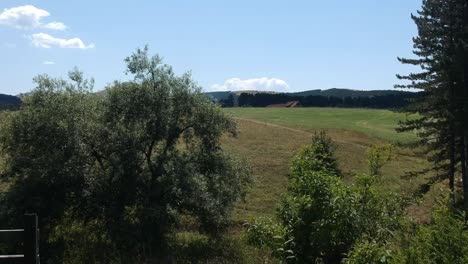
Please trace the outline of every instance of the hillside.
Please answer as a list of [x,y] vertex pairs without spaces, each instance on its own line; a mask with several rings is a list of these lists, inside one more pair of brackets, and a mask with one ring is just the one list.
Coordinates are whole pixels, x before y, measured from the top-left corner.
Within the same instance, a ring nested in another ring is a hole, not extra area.
[[409,101],[419,97],[423,94],[419,92],[413,92],[393,90],[357,90],[332,88],[327,90],[313,90],[291,93],[285,93],[258,91],[239,91],[233,92],[227,91],[206,93],[209,98],[224,107],[265,107],[275,105],[283,105],[293,101],[299,102],[298,105],[304,107],[335,107],[358,108],[391,109],[399,109],[407,106]]
[[311,90],[293,93],[286,93],[287,95],[294,96],[330,96],[343,98],[346,97],[370,97],[374,96],[395,95],[399,95],[403,94],[412,93],[412,92],[392,90],[357,90],[341,88],[330,88],[332,89],[322,90],[318,89],[316,90]]
[[[343,88],[333,88],[324,90],[320,89],[308,90],[299,92],[287,93],[282,93],[289,96],[330,96],[343,98],[346,97],[367,97],[378,96],[391,95],[412,94],[413,92],[402,91],[394,90],[358,90]],[[247,93],[251,94],[256,93],[264,93],[271,94],[275,92],[249,91],[238,91],[234,92],[230,91],[220,91],[218,92],[210,92],[204,93],[212,98],[218,100],[227,100],[230,94],[239,95],[243,93]]]
[[11,109],[18,109],[21,104],[21,100],[19,97],[10,95],[2,94],[0,94],[0,110]]
[[231,93],[230,91],[221,91],[219,92],[210,92],[204,93],[208,96],[213,100],[216,101],[224,100],[228,99],[228,98]]
[[242,91],[229,91],[209,92],[204,93],[209,96],[212,100],[216,101],[227,100],[231,94],[237,97],[244,93],[249,94],[281,94],[273,91],[264,91],[248,90],[244,90]]

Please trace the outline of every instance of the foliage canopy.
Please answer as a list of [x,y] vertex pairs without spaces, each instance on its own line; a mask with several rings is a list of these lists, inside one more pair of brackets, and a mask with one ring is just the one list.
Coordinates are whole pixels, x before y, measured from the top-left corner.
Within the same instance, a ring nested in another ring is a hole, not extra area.
[[[54,249],[54,255],[61,251],[67,257],[67,251],[77,246],[77,232],[95,229],[102,237],[80,236],[86,240],[78,243],[97,243],[102,250],[116,250],[127,253],[114,260],[126,263],[136,259],[160,255],[166,244],[166,239],[178,222],[179,215],[189,215],[197,219],[201,230],[217,236],[227,224],[230,210],[237,201],[245,195],[246,188],[251,182],[250,169],[243,161],[226,153],[220,145],[220,138],[224,133],[236,134],[236,123],[205,97],[189,74],[177,76],[170,66],[163,64],[159,56],[149,57],[147,48],[139,49],[126,60],[129,74],[134,75],[134,80],[126,82],[115,82],[102,93],[92,94],[93,81],[85,79],[77,69],[69,73],[69,80],[55,79],[43,74],[34,79],[38,87],[26,97],[20,110],[9,115],[2,126],[0,142],[7,165],[1,172],[2,178],[11,185],[9,190],[2,198],[1,216],[4,222],[12,223],[25,212],[36,212],[40,215],[42,243]],[[58,256],[57,262],[65,261]]]

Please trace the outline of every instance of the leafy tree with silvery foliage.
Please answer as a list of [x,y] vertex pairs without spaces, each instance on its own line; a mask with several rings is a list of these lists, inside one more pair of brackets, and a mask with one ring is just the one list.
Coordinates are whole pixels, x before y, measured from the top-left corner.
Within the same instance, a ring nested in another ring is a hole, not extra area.
[[[118,250],[120,254],[108,254],[126,263],[162,254],[167,238],[171,234],[181,215],[190,215],[198,221],[201,230],[214,235],[219,235],[228,222],[229,214],[235,203],[244,197],[247,187],[251,182],[250,168],[242,161],[225,152],[220,143],[220,137],[227,133],[236,135],[236,123],[204,95],[189,74],[176,75],[170,66],[163,64],[159,56],[148,56],[148,48],[138,50],[125,60],[128,67],[128,73],[135,77],[132,81],[112,83],[104,92],[97,94],[91,93],[92,85],[77,71],[70,73],[70,80],[54,79],[44,75],[37,78],[38,87],[26,98],[21,110],[13,114],[3,127],[1,140],[8,166],[1,173],[9,179],[10,188],[4,199],[2,214],[6,216],[20,215],[24,211],[37,212],[43,220],[41,235],[45,243],[53,244],[66,252],[76,250],[78,243],[88,245],[87,236],[77,236],[76,232],[84,232],[91,229],[102,234],[97,240],[106,237],[106,241],[98,241],[95,251]],[[49,233],[53,233],[53,241],[47,240]],[[92,254],[79,254],[86,257]],[[71,224],[74,228],[63,226]]]

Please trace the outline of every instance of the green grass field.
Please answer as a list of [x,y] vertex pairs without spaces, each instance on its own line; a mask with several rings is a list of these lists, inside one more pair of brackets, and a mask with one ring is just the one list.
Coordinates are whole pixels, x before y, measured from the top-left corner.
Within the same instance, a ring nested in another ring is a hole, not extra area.
[[[337,145],[337,157],[342,171],[347,181],[351,182],[356,174],[366,172],[367,168],[366,153],[368,147],[374,144],[385,143],[408,142],[416,139],[416,135],[411,133],[398,133],[394,130],[398,126],[398,121],[404,119],[406,115],[385,110],[330,108],[232,108],[224,110],[236,118],[240,132],[237,138],[225,137],[224,142],[225,147],[240,156],[247,158],[253,167],[256,182],[250,191],[245,203],[238,204],[233,217],[239,223],[252,217],[259,216],[272,216],[281,195],[286,191],[289,162],[292,156],[303,146],[310,143],[313,131],[325,129]],[[397,147],[395,159],[386,165],[383,169],[383,177],[379,184],[382,188],[398,192],[404,195],[411,195],[425,182],[426,177],[419,177],[409,180],[403,178],[408,172],[425,169],[429,166],[426,160],[409,149]],[[428,195],[416,206],[412,207],[410,212],[415,218],[426,219],[428,209],[433,202],[432,195]]]
[[[255,180],[244,202],[239,203],[234,210],[232,232],[228,237],[242,245],[246,243],[243,238],[242,223],[256,217],[273,217],[281,195],[287,191],[289,163],[292,156],[303,146],[310,143],[314,131],[324,129],[335,142],[337,147],[336,155],[342,172],[346,181],[352,182],[356,174],[366,172],[367,168],[366,151],[372,144],[387,143],[408,142],[416,140],[416,135],[411,133],[398,134],[395,130],[399,120],[403,120],[406,115],[385,110],[330,108],[298,108],[294,109],[276,108],[228,108],[224,110],[237,120],[239,135],[235,138],[226,136],[223,140],[223,144],[226,149],[239,156],[246,158],[252,166]],[[409,179],[404,177],[407,173],[428,168],[430,164],[413,150],[397,146],[395,158],[383,167],[382,178],[378,183],[380,188],[396,192],[406,197],[410,197],[426,183],[428,175],[423,175]],[[443,183],[433,187],[424,195],[414,199],[407,210],[409,215],[417,221],[426,222],[429,218],[431,206],[436,202],[440,189],[447,183]],[[245,259],[252,263],[276,263],[267,252],[255,249],[246,245],[243,250]]]
[[[372,144],[410,142],[418,139],[414,133],[397,133],[395,129],[399,121],[407,118],[404,114],[383,110],[331,108],[298,108],[294,109],[276,108],[230,108],[224,110],[237,120],[239,134],[237,138],[227,137],[223,139],[223,146],[233,153],[246,158],[253,167],[255,181],[244,202],[239,203],[234,209],[232,232],[230,237],[241,245],[246,243],[243,238],[242,223],[256,217],[273,217],[278,203],[282,195],[287,191],[289,163],[292,156],[303,146],[310,143],[314,131],[324,129],[337,145],[336,155],[345,180],[351,183],[356,174],[367,172],[367,150]],[[395,158],[383,167],[381,179],[377,183],[379,188],[393,191],[408,199],[407,214],[416,221],[424,223],[429,220],[431,209],[438,199],[442,190],[447,188],[446,181],[432,186],[426,186],[427,180],[433,174],[426,174],[415,177],[405,177],[408,173],[428,169],[430,165],[423,156],[412,149],[400,145],[395,148]],[[262,251],[246,246],[243,250],[245,258],[253,263],[277,263],[270,257],[269,252]],[[415,194],[425,187],[429,188],[420,196]]]
[[388,110],[360,109],[334,108],[230,108],[225,111],[239,118],[251,119],[279,125],[306,130],[308,131],[320,129],[341,129],[363,133],[369,136],[393,142],[408,142],[417,138],[413,133],[397,133],[395,130],[399,120],[405,120],[406,116],[405,114],[393,112]]

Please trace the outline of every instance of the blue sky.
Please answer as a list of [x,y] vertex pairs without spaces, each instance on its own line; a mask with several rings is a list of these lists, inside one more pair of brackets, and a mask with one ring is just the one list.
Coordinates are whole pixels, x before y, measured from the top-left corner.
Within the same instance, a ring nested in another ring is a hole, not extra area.
[[396,56],[411,56],[412,44],[411,38],[416,35],[416,28],[409,16],[421,6],[421,0],[363,0],[345,1],[341,0],[275,1],[238,0],[234,1],[137,1],[21,1],[1,0],[0,5],[0,93],[15,94],[31,90],[34,86],[31,78],[43,72],[55,77],[65,77],[67,72],[75,66],[97,80],[95,89],[99,90],[112,81],[126,79],[123,59],[137,48],[149,44],[150,52],[159,54],[179,73],[191,70],[193,77],[206,91],[252,89],[286,91],[296,91],[342,87],[357,89],[391,89],[396,82],[395,73],[408,73],[412,69],[397,63]]

